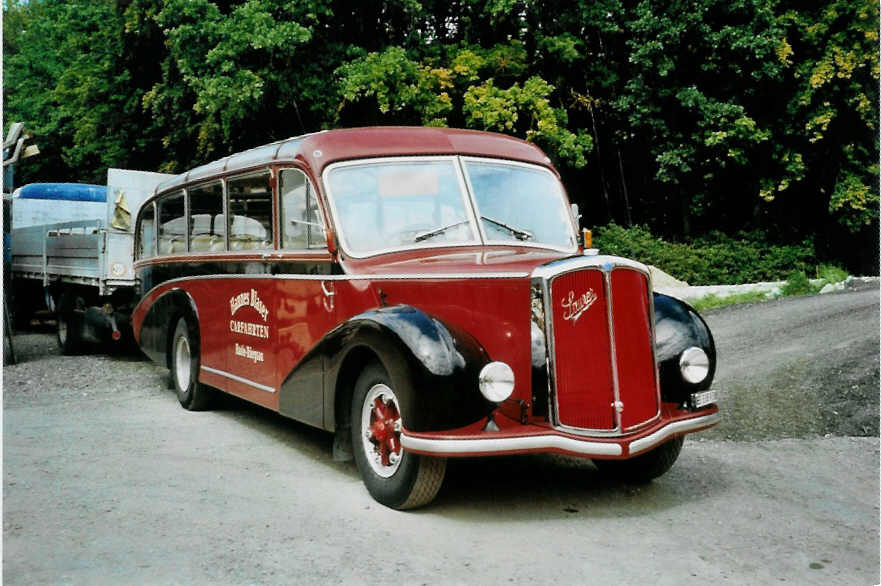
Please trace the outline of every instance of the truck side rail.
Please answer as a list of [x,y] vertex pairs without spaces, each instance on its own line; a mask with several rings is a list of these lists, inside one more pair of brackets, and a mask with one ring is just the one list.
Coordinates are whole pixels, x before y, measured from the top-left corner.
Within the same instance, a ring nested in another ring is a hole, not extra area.
[[56,278],[68,282],[99,286],[103,290],[102,282],[106,228],[102,219],[91,219],[31,226],[12,230],[12,270],[14,274],[22,277],[42,280],[44,287]]

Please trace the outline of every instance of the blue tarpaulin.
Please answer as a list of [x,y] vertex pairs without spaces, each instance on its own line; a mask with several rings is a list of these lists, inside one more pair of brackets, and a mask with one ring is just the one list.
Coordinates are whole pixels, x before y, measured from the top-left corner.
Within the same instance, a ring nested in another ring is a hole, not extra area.
[[107,202],[107,187],[98,185],[67,183],[35,183],[23,186],[16,193],[16,198],[27,199],[102,202]]

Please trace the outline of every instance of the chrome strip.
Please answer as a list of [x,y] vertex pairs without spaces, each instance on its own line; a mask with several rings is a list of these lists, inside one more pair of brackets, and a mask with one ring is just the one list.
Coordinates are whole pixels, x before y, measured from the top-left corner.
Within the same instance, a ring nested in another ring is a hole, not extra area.
[[[546,364],[549,390],[548,388],[549,417],[552,422],[559,425],[559,409],[556,390],[557,386],[556,373],[556,342],[553,323],[553,306],[550,294],[550,279],[539,279],[543,298],[545,318],[546,352],[547,352]],[[533,286],[536,280],[533,276],[531,282]]]
[[201,369],[211,373],[216,374],[253,387],[270,393],[275,393],[275,389],[273,388],[230,373],[216,369],[201,365]]
[[650,276],[649,268],[641,263],[620,257],[605,255],[598,255],[594,256],[584,256],[564,258],[535,268],[532,272],[532,277],[537,278],[550,279],[565,273],[588,268],[602,268],[606,265],[613,267],[627,267],[644,273]]
[[611,279],[611,274],[612,270],[603,270],[603,279],[606,290],[606,317],[609,335],[610,351],[610,359],[612,372],[613,388],[613,403],[612,407],[615,424],[615,431],[621,432],[623,426],[622,419],[623,404],[620,395],[620,385],[617,358],[617,349],[613,316],[613,295]]
[[407,449],[429,452],[435,454],[461,455],[526,450],[534,450],[559,449],[588,456],[596,455],[611,456],[619,456],[624,453],[620,444],[612,443],[589,442],[557,435],[546,435],[506,438],[444,439],[432,439],[418,438],[402,433],[401,438],[402,446]]
[[720,421],[722,416],[717,412],[712,414],[693,419],[679,421],[672,423],[657,431],[643,438],[633,441],[630,445],[630,455],[634,455],[645,451],[663,442],[672,435],[679,433],[685,433],[703,427],[714,425]]
[[231,274],[197,275],[166,280],[155,286],[149,291],[142,295],[142,300],[158,289],[168,285],[189,281],[229,279],[270,280],[325,281],[335,281],[366,280],[371,281],[394,280],[447,280],[470,279],[517,279],[529,277],[528,273],[515,273],[477,273],[455,274],[451,273],[435,274],[390,274],[368,275],[328,275],[306,274],[281,274],[277,275],[263,274]]

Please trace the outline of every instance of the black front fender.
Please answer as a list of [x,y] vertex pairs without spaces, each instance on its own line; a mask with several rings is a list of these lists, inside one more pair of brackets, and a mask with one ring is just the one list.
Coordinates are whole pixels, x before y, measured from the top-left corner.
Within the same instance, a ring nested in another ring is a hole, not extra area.
[[[680,404],[685,402],[689,394],[709,388],[712,383],[717,361],[715,344],[709,328],[701,316],[687,303],[666,295],[654,293],[655,325],[655,349],[659,370],[662,399]],[[692,346],[701,347],[710,359],[710,370],[706,379],[698,384],[687,383],[682,377],[679,365],[679,360],[684,350]]]
[[[280,391],[279,409],[283,414],[303,420],[302,410],[308,408],[304,399],[304,382],[315,384],[317,371],[323,372],[323,427],[332,430],[343,421],[347,421],[352,388],[367,360],[378,360],[388,373],[399,402],[404,426],[411,431],[436,431],[464,426],[486,416],[495,406],[483,398],[478,389],[479,370],[490,361],[484,349],[470,335],[411,306],[402,305],[372,310],[355,316],[329,333],[304,359],[285,380]],[[319,398],[313,394],[311,402]]]

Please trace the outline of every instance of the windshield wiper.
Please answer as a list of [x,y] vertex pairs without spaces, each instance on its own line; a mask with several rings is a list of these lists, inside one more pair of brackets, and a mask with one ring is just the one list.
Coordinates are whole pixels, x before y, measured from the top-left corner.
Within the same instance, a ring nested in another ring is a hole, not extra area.
[[465,224],[469,222],[469,220],[464,220],[449,224],[445,226],[426,232],[416,235],[413,242],[420,242],[426,240],[443,233],[448,230],[455,227]]
[[526,240],[531,240],[535,237],[531,232],[519,229],[489,217],[485,216],[481,216],[482,219],[507,230],[519,240],[523,241]]

